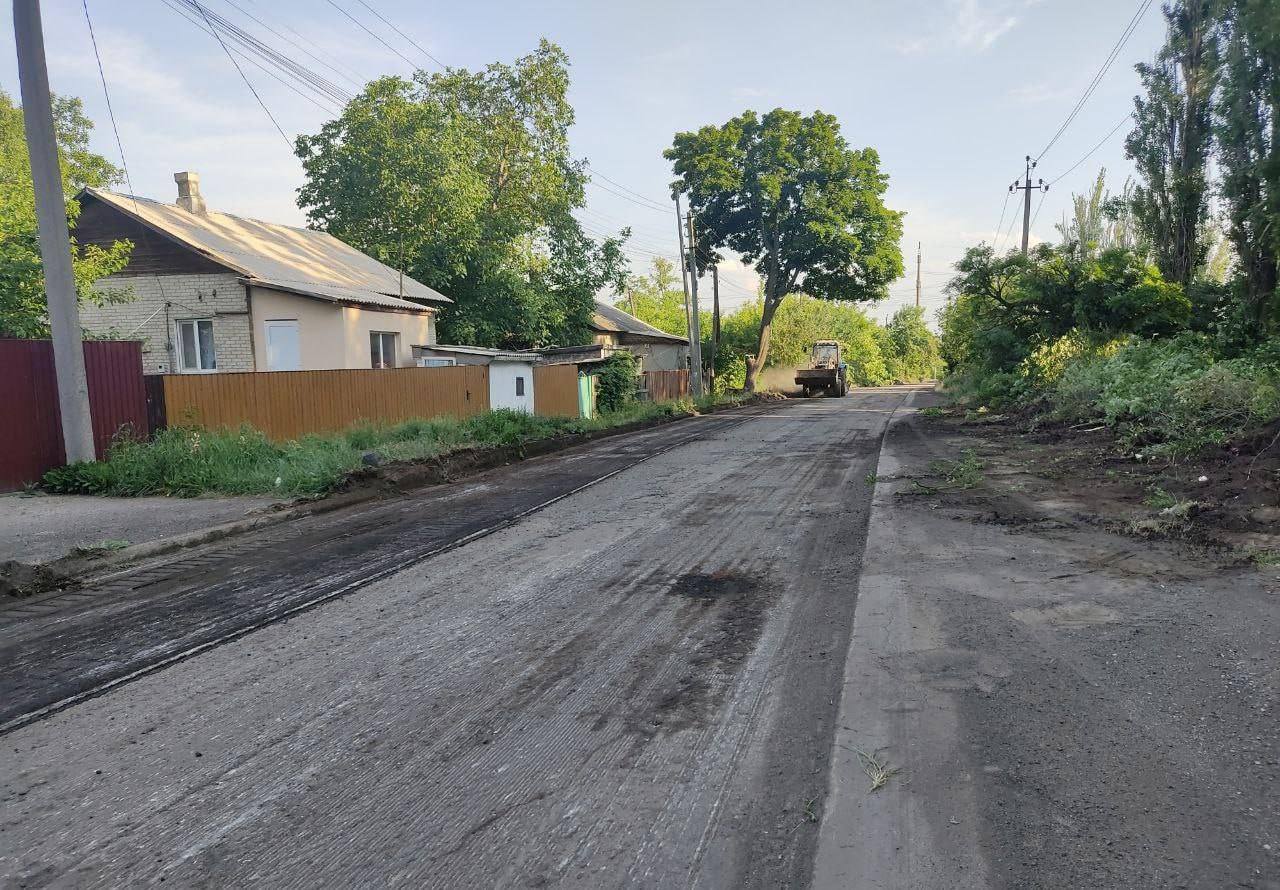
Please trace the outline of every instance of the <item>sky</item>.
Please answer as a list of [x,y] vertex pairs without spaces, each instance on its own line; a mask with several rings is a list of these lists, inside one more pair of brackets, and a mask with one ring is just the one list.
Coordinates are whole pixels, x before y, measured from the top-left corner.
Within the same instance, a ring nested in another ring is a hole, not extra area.
[[[1042,158],[1033,176],[1055,184],[1033,199],[1032,241],[1056,240],[1055,224],[1104,166],[1116,191],[1132,170],[1122,151],[1126,125],[1104,139],[1122,120],[1139,88],[1134,63],[1152,59],[1165,33],[1157,4],[1148,9],[1087,102],[1047,152],[1043,151],[1085,92],[1141,4],[1136,0],[898,0],[682,2],[524,2],[416,0],[202,0],[211,9],[351,90],[378,75],[437,69],[426,53],[448,66],[474,68],[528,54],[543,36],[563,46],[571,61],[572,151],[596,172],[581,219],[596,235],[631,226],[630,256],[634,272],[646,272],[655,255],[677,256],[675,210],[669,209],[672,170],[661,154],[678,132],[777,107],[835,114],[850,145],[875,148],[891,181],[885,203],[905,213],[902,248],[907,275],[890,286],[890,299],[867,307],[877,321],[914,302],[916,243],[923,251],[922,302],[931,319],[944,300],[942,289],[965,248],[983,240],[1005,247],[1019,242],[1020,196],[1005,202],[1028,154]],[[305,224],[295,199],[302,168],[217,41],[175,10],[176,0],[87,0],[133,189],[140,195],[173,201],[175,171],[196,170],[210,208],[281,223]],[[95,126],[92,148],[120,162],[83,6],[79,0],[43,0],[45,36],[52,89],[82,98]],[[244,72],[287,136],[315,132],[337,112],[299,96],[243,59]],[[753,271],[731,260],[721,268],[722,305],[729,309],[751,298],[758,283]],[[18,94],[10,4],[0,4],[0,88]],[[245,16],[252,15],[310,53],[310,57]],[[370,7],[406,35],[410,42],[374,17]]]

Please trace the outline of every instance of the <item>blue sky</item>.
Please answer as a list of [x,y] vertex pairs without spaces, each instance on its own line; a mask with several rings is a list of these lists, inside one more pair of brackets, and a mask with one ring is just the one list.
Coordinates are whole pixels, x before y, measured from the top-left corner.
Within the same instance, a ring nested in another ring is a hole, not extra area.
[[[819,109],[836,115],[852,145],[875,147],[891,179],[888,204],[907,213],[902,249],[910,271],[871,312],[878,319],[914,298],[914,245],[924,242],[924,293],[930,313],[940,305],[948,269],[968,244],[994,238],[1008,184],[1022,172],[1022,157],[1040,152],[1080,97],[1139,5],[1136,0],[899,0],[895,2],[571,2],[529,3],[368,0],[369,4],[446,65],[473,67],[527,53],[543,35],[563,46],[572,60],[573,150],[604,176],[653,201],[665,202],[672,171],[660,155],[676,131],[723,121],[748,108]],[[133,184],[139,194],[173,200],[175,170],[197,170],[210,207],[290,224],[304,221],[294,202],[301,168],[214,40],[159,0],[88,0]],[[313,66],[319,66],[242,16],[237,5],[359,79],[411,71],[410,64],[361,30],[326,0],[204,0],[207,6]],[[1044,158],[1036,175],[1055,180],[1120,122],[1138,88],[1132,63],[1151,58],[1162,40],[1164,22],[1153,6],[1080,114]],[[75,0],[44,0],[46,39],[53,90],[82,97],[97,126],[94,147],[109,158],[118,159],[81,4]],[[583,224],[600,231],[633,226],[633,266],[641,271],[655,253],[674,255],[675,216],[623,198],[626,192],[601,179],[590,192]],[[1102,165],[1117,188],[1131,169],[1122,149],[1123,126],[1096,154],[1049,190],[1032,235],[1050,241],[1074,190],[1083,190]],[[287,133],[313,132],[330,116],[246,63],[246,72]],[[334,0],[416,64],[434,67],[419,51],[377,21],[357,0]],[[0,36],[0,86],[17,95],[10,6]],[[732,307],[755,289],[751,271],[727,263],[723,299]],[[1005,228],[1016,211],[1011,200]]]

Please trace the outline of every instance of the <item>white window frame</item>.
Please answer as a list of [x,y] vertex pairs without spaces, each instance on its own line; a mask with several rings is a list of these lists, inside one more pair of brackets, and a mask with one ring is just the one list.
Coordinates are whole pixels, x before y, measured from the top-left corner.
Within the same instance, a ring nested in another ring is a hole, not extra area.
[[[374,369],[393,369],[399,366],[398,359],[399,333],[387,331],[370,331],[371,365]],[[380,359],[384,362],[380,365],[373,364],[372,353],[373,337],[378,337]],[[387,357],[385,353],[385,337],[391,337],[392,351],[390,357],[390,365],[386,363]]]
[[[210,317],[179,318],[174,321],[174,346],[177,372],[187,374],[196,374],[217,373],[217,359],[216,340],[214,336],[214,319]],[[195,325],[196,350],[195,361],[196,367],[191,368],[186,367],[182,333],[183,325]],[[202,358],[199,342],[199,324],[206,321],[209,326],[209,334],[211,351],[213,355],[213,367],[206,368],[199,366]]]

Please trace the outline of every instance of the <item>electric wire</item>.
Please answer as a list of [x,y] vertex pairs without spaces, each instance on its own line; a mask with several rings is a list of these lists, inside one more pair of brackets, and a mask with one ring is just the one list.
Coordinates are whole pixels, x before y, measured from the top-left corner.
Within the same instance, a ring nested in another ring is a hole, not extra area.
[[1141,0],[1135,13],[1099,69],[1067,117],[1042,150],[1035,156],[1038,161],[1054,146],[1078,115],[1097,88],[1127,42],[1135,31],[1142,18],[1155,0]]
[[360,4],[384,24],[413,46],[426,57],[442,69],[447,70],[447,66],[423,47],[415,40],[381,14],[365,0],[357,0]]
[[328,61],[312,52],[296,41],[283,34],[269,24],[242,7],[234,0],[224,0],[224,2],[269,32],[297,49],[321,65],[327,68],[345,80],[358,88],[362,87],[365,81],[357,74],[333,61]]
[[1076,169],[1095,153],[1128,121],[1133,117],[1134,112],[1131,111],[1124,116],[1109,132],[1084,155],[1073,164],[1065,171],[1054,179],[1050,181],[1049,185],[1052,185],[1064,178]]
[[293,144],[252,84],[222,38],[213,27],[204,11],[204,7],[192,0],[193,4],[199,9],[209,28],[246,85],[283,139],[291,154],[293,150]]
[[327,0],[330,6],[338,11],[406,63],[414,70],[418,70],[419,66],[398,50],[383,38],[365,25],[348,12],[334,0]]

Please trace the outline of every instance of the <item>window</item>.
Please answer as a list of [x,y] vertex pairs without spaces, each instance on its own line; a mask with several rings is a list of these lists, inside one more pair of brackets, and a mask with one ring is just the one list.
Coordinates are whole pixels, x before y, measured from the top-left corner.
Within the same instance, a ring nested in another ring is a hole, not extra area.
[[525,394],[525,378],[522,376],[515,376],[515,395],[522,398]]
[[396,334],[387,332],[371,332],[370,336],[371,348],[371,367],[376,369],[383,368],[396,368]]
[[264,321],[267,358],[267,371],[295,371],[301,369],[301,353],[298,321],[293,319],[281,319]]
[[212,319],[190,319],[176,321],[177,342],[176,347],[178,366],[181,371],[190,373],[207,372],[216,370],[216,362]]

